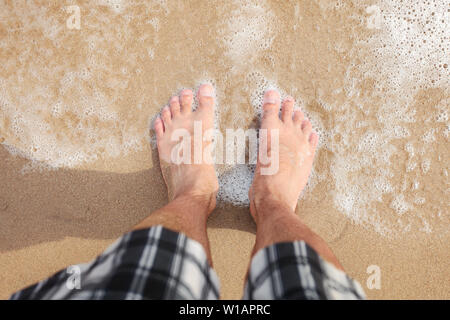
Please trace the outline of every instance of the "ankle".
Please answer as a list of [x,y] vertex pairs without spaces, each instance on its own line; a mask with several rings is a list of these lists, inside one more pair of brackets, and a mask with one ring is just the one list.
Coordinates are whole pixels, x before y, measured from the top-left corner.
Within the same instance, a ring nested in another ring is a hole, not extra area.
[[276,220],[282,217],[286,216],[295,215],[295,213],[291,206],[284,201],[270,195],[265,196],[267,197],[257,198],[253,199],[251,203],[250,208],[251,213],[255,219],[257,225],[261,224],[264,222]]
[[216,193],[202,194],[193,194],[187,192],[176,195],[169,205],[177,208],[181,211],[186,215],[190,215],[190,214],[198,216],[200,215],[204,215],[208,216],[214,209],[216,205]]

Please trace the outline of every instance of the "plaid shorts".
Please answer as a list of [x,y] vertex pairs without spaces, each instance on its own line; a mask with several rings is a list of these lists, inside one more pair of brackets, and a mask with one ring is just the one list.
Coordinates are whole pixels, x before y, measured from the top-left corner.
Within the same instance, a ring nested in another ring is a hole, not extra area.
[[[59,272],[47,279],[13,294],[10,299],[196,299],[219,299],[219,280],[215,272],[210,266],[202,245],[182,234],[166,229],[160,226],[131,232],[120,238],[95,260],[89,263],[72,266]],[[294,242],[274,244],[260,251],[253,257],[244,292],[244,299],[364,299],[364,293],[360,285],[329,263],[325,261],[310,247],[303,240]]]

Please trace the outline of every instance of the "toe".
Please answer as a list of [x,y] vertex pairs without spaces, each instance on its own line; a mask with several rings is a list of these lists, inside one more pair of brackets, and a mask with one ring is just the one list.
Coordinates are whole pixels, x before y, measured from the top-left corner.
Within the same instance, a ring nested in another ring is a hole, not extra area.
[[280,104],[280,97],[279,93],[275,90],[269,90],[264,93],[263,111],[263,116],[264,118],[277,117],[279,112]]
[[165,106],[161,112],[161,117],[164,124],[164,128],[167,129],[168,125],[170,125],[172,120],[171,119],[171,114],[170,110],[168,106]]
[[312,132],[309,137],[309,140],[310,144],[313,149],[316,149],[318,143],[319,137],[317,133],[313,132]]
[[284,123],[285,122],[291,122],[292,120],[292,115],[294,103],[294,99],[291,97],[289,96],[285,98],[282,105],[282,112],[281,117]]
[[183,89],[185,90],[182,90],[180,95],[181,95],[180,101],[181,107],[181,113],[186,114],[192,112],[192,107],[193,95],[192,91],[188,89]]
[[163,136],[164,130],[164,128],[163,123],[159,115],[155,120],[153,126],[154,126],[154,130],[156,134],[157,139],[159,139]]
[[308,138],[311,133],[312,131],[312,126],[310,121],[308,119],[304,119],[302,123],[301,128],[303,132]]
[[209,84],[202,84],[199,89],[197,94],[198,102],[199,102],[198,109],[200,111],[212,111],[214,106],[214,95],[215,97],[214,88]]
[[172,116],[173,117],[174,117],[180,114],[180,104],[179,97],[177,96],[173,96],[170,101],[169,103],[170,105],[170,109]]
[[302,111],[300,110],[296,110],[294,111],[293,120],[295,126],[301,127],[302,122],[304,118],[304,115]]

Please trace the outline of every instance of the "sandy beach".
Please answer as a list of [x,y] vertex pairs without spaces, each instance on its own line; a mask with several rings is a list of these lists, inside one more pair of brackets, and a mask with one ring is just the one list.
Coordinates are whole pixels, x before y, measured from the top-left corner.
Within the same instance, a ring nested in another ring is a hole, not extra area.
[[[216,123],[220,130],[257,127],[260,115],[262,94],[269,87],[278,89],[283,96],[292,95],[310,119],[321,138],[312,174],[296,210],[305,223],[327,241],[349,275],[360,282],[369,299],[450,299],[449,128],[448,114],[450,107],[448,9],[439,0],[422,5],[410,0],[401,8],[391,0],[369,1],[213,1],[68,1],[67,6],[57,1],[24,1],[0,1],[0,299],[7,299],[12,293],[70,265],[90,261],[120,236],[154,211],[167,203],[167,193],[161,174],[150,128],[151,122],[171,96],[183,88],[197,88],[200,83],[209,82],[215,85],[218,99]],[[251,180],[251,166],[222,164],[216,166],[220,184],[218,204],[207,223],[215,269],[222,283],[222,299],[240,299],[255,235],[255,225],[248,211],[247,187]],[[381,273],[381,288],[368,288],[369,266],[377,266]],[[79,6],[81,19],[79,29],[66,22],[74,12],[67,9],[69,5]]]

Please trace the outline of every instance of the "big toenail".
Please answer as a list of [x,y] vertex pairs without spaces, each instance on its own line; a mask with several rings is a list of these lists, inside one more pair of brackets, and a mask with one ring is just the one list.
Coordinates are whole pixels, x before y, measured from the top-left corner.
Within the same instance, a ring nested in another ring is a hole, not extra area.
[[214,91],[212,87],[207,85],[204,85],[200,87],[199,94],[200,96],[213,97],[214,95]]
[[278,103],[278,99],[277,99],[273,97],[267,96],[265,96],[264,99],[263,103],[266,104],[276,104]]
[[264,98],[263,103],[266,104],[279,104],[279,98],[276,92],[274,91],[266,91],[265,95],[264,93]]

